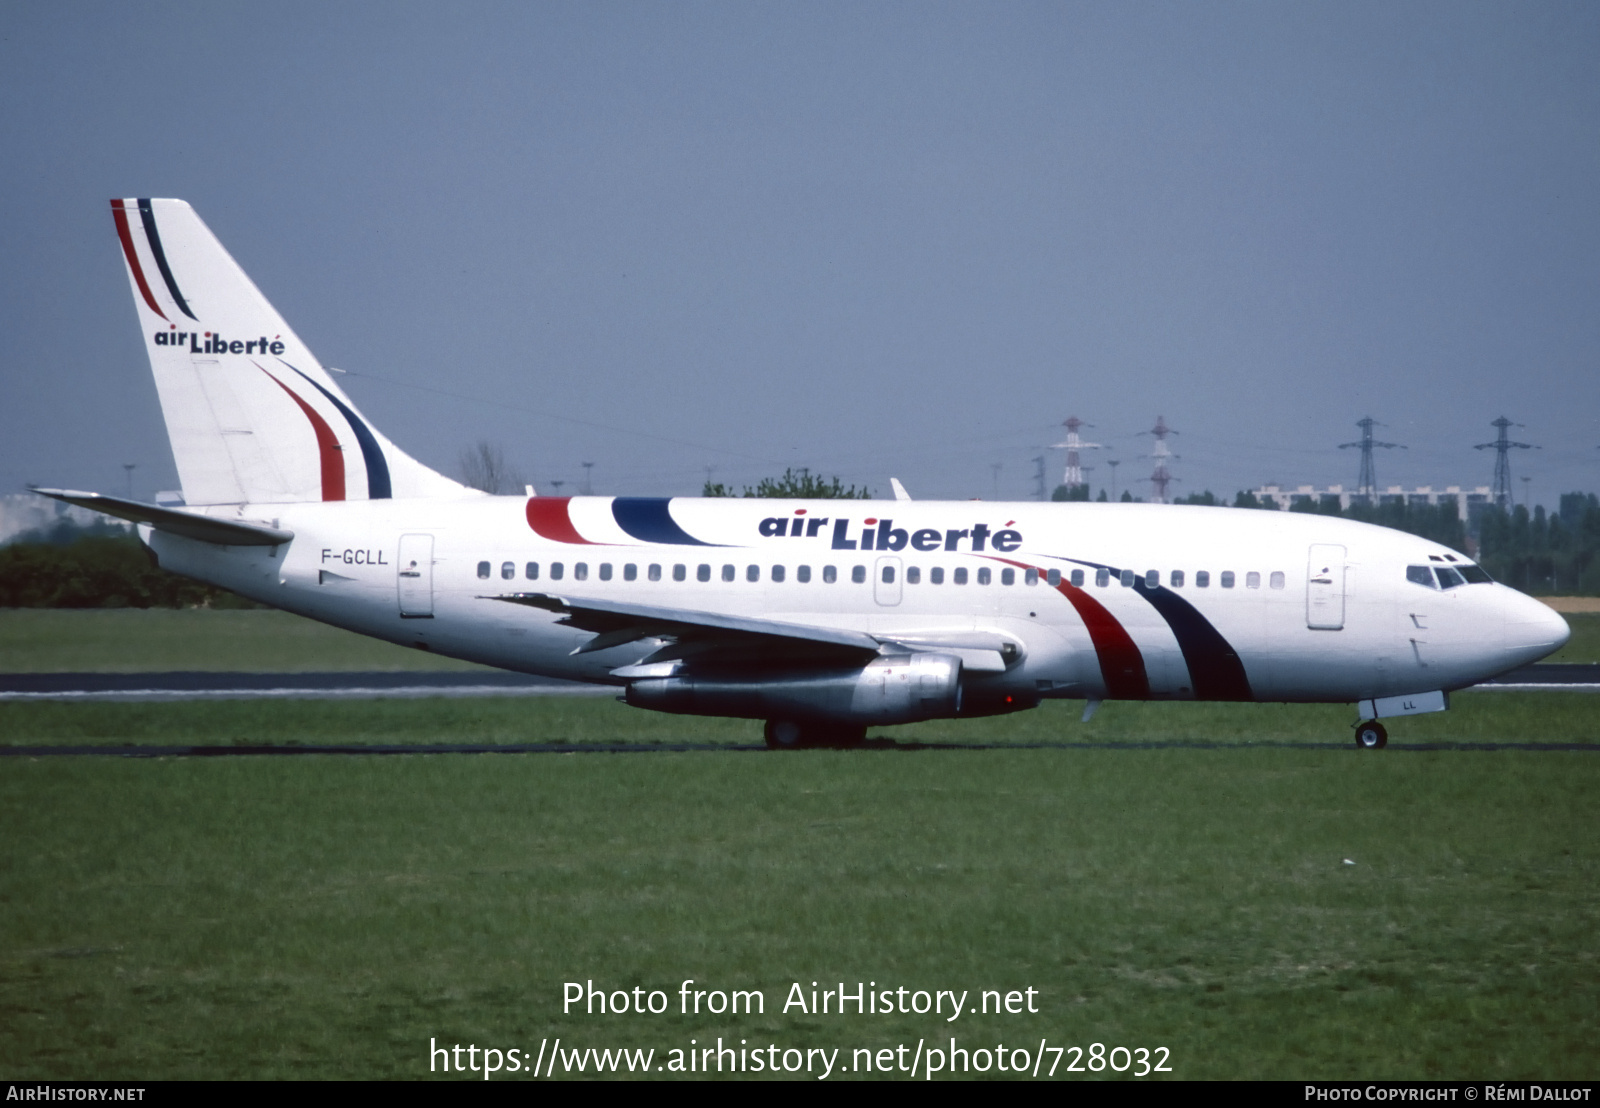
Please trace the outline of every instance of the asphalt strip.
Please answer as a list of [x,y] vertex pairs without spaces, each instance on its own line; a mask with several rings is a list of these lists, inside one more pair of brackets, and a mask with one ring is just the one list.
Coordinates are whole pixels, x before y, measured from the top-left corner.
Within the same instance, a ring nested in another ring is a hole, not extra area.
[[[700,752],[769,753],[765,744],[464,744],[352,745],[58,746],[0,746],[0,757],[110,757],[133,758],[296,756],[311,755],[550,754],[651,754]],[[869,739],[858,746],[839,751],[847,753],[949,751],[1090,750],[1240,750],[1263,749],[1360,751],[1351,743],[1320,742],[1308,743],[1280,742],[1227,743],[1198,741],[1005,744],[970,744],[898,742],[888,739]],[[1399,752],[1563,752],[1600,753],[1600,743],[1390,743],[1386,750]]]

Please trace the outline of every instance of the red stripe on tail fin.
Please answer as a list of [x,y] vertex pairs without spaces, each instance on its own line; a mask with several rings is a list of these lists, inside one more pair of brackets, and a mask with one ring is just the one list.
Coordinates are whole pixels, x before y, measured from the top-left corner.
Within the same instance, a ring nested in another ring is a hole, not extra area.
[[121,200],[113,199],[111,203],[118,235],[130,269],[134,277],[137,286],[148,306],[164,319],[169,319],[156,301],[143,273],[134,245],[128,220]]

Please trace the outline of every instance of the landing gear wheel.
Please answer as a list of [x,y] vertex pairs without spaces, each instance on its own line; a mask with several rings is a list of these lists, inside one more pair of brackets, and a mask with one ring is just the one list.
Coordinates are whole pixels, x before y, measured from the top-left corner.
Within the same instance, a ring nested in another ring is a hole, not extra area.
[[1364,749],[1380,749],[1386,746],[1388,737],[1386,730],[1381,724],[1374,720],[1361,723],[1355,729],[1355,742],[1358,747]]
[[770,720],[765,723],[764,732],[765,742],[769,749],[780,750],[793,750],[801,747],[806,737],[805,731],[801,724],[793,720]]

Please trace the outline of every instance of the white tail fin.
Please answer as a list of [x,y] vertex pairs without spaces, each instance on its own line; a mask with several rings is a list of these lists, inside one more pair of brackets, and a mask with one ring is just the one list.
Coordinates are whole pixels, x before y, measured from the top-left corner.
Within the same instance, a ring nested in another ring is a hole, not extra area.
[[463,496],[471,491],[410,458],[372,428],[185,201],[170,199],[115,199],[111,205],[186,502],[191,505]]

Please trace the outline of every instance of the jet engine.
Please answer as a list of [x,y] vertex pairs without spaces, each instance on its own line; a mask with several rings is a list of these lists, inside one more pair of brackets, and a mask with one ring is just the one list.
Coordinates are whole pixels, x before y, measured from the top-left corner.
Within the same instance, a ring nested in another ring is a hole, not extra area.
[[790,718],[856,725],[889,725],[962,715],[962,661],[954,655],[930,652],[879,657],[861,667],[770,669],[690,669],[667,677],[635,679],[628,686],[625,699],[629,705],[663,712],[764,719]]

